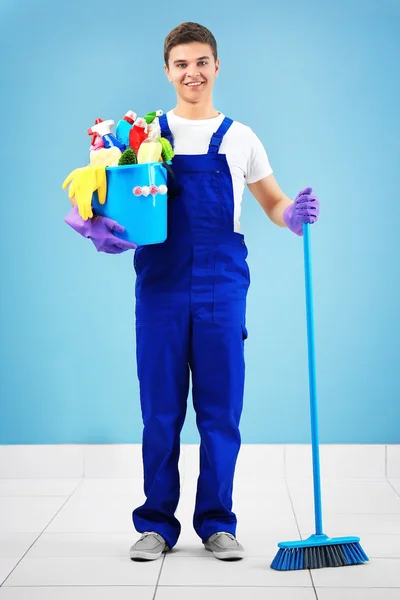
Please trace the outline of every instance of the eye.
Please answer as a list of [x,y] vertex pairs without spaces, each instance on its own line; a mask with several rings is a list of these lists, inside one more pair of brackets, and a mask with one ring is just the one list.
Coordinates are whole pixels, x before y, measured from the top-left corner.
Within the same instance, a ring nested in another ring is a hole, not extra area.
[[209,63],[206,61],[201,61],[197,64],[206,65]]

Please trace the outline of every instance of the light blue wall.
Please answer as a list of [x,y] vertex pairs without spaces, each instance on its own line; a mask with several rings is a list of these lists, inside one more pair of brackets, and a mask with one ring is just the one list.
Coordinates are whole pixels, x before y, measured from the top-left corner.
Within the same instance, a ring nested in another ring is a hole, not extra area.
[[[301,188],[312,185],[321,200],[321,221],[312,228],[316,334],[321,441],[328,443],[400,443],[399,311],[400,303],[399,169],[400,151],[400,4],[398,0],[373,2],[351,0],[328,3],[317,1],[248,0],[244,2],[204,0],[196,8],[177,0],[147,4],[99,0],[59,2],[52,0],[2,0],[0,8],[2,75],[7,90],[0,95],[0,114],[3,121],[1,151],[1,385],[0,442],[5,444],[60,443],[140,443],[141,425],[135,358],[133,253],[113,257],[97,253],[91,243],[79,237],[62,221],[70,206],[60,184],[71,169],[88,164],[88,128],[96,117],[119,119],[130,108],[141,114],[160,107],[166,111],[174,106],[175,94],[164,75],[162,53],[164,38],[180,21],[199,21],[212,30],[219,44],[221,71],[215,90],[215,106],[224,113],[252,127],[264,143],[279,184],[292,199]],[[247,380],[241,438],[246,443],[309,443],[307,367],[302,242],[297,236],[272,224],[247,190],[243,202],[242,225],[248,247],[252,281],[248,302]],[[193,411],[189,410],[182,441],[198,442]]]

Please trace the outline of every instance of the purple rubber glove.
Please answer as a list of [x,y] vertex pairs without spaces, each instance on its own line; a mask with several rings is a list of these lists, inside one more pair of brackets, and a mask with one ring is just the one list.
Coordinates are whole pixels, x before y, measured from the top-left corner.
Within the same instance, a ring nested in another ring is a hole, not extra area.
[[299,236],[303,236],[303,223],[308,223],[312,224],[318,220],[320,208],[320,204],[317,196],[312,194],[312,188],[308,187],[297,194],[293,204],[289,205],[284,211],[283,218],[288,228]]
[[136,244],[123,240],[113,235],[113,231],[121,233],[124,231],[124,227],[112,220],[108,218],[100,216],[96,216],[91,219],[84,221],[79,214],[77,206],[75,206],[68,214],[64,220],[69,225],[76,231],[84,237],[91,239],[98,252],[104,252],[110,254],[118,254],[128,250],[137,248]]

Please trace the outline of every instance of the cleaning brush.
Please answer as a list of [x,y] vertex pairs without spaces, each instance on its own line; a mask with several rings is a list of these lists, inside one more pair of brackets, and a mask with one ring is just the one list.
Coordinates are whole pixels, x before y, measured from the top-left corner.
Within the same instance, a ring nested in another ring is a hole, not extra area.
[[285,570],[312,569],[360,564],[369,560],[361,546],[359,537],[350,537],[330,538],[323,533],[319,447],[317,398],[316,391],[316,380],[312,284],[311,259],[309,224],[303,222],[304,267],[305,273],[306,304],[310,401],[314,496],[315,522],[315,533],[305,540],[278,543],[278,551],[271,565],[272,569],[284,571]]

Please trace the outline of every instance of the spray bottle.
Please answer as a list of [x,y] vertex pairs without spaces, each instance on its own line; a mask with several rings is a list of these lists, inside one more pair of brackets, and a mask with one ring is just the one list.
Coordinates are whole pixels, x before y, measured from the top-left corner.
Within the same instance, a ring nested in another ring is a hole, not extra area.
[[161,130],[159,122],[159,117],[164,113],[161,109],[156,111],[147,113],[144,117],[145,120],[148,125],[147,130],[148,128],[148,137],[153,137],[157,138],[157,139],[161,137]]
[[145,120],[147,124],[149,124],[153,122],[153,121],[156,117],[160,117],[163,113],[163,111],[162,110],[158,110],[156,111],[147,113],[144,117]]
[[158,162],[162,154],[162,146],[158,139],[156,132],[152,132],[147,139],[144,140],[141,144],[138,152],[137,157],[138,164]]
[[148,132],[148,137],[152,136],[153,137],[160,138],[161,136],[161,130],[158,117],[157,117],[147,126]]
[[[89,135],[92,135],[92,139],[90,148],[90,152],[99,150],[100,148],[104,148],[104,143],[102,138],[99,134],[95,133],[89,133],[92,130],[88,131]],[[95,121],[95,125],[96,124],[103,122],[103,119],[99,118],[98,117]]]
[[147,138],[147,125],[145,119],[140,117],[135,120],[134,124],[130,130],[129,135],[129,143],[130,147],[134,150],[137,156],[142,142]]
[[137,117],[136,113],[130,110],[123,117],[117,124],[116,129],[116,136],[119,141],[127,147],[129,147],[129,133],[132,126]]
[[93,133],[97,133],[102,137],[104,144],[105,148],[110,148],[115,147],[119,148],[123,153],[127,147],[119,141],[114,135],[111,130],[114,125],[114,120],[108,120],[97,124],[91,127],[88,131],[89,135]]

